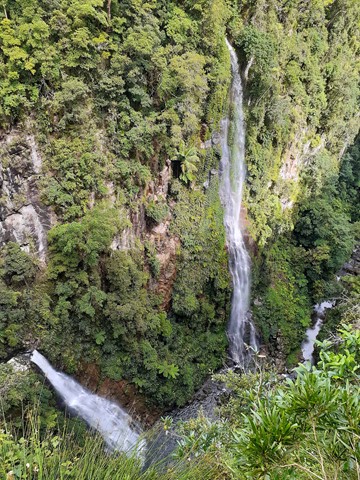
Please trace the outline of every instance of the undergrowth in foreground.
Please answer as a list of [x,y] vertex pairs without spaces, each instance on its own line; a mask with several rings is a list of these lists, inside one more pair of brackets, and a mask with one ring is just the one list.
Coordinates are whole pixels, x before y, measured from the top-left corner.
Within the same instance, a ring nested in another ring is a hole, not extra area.
[[21,429],[13,429],[5,422],[1,422],[4,428],[0,432],[0,478],[8,480],[24,479],[29,480],[66,480],[70,479],[83,480],[183,480],[210,480],[223,478],[219,467],[212,456],[205,456],[199,461],[193,460],[189,462],[190,456],[182,460],[168,459],[160,461],[155,465],[145,469],[143,465],[143,459],[138,458],[135,454],[115,453],[108,452],[101,438],[88,432],[80,436],[76,434],[75,430],[69,431],[66,424],[59,430],[48,429],[42,432],[41,421],[39,412],[29,414],[26,421]]

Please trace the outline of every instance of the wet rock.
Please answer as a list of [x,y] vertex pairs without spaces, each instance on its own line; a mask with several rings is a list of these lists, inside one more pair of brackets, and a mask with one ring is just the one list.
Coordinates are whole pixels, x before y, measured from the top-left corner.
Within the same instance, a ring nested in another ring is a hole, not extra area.
[[[164,431],[162,421],[157,422],[154,427],[148,443],[149,447],[146,460],[146,466],[161,460],[167,462],[171,454],[178,447],[178,437],[176,433],[176,427],[178,423],[197,418],[202,415],[212,420],[219,419],[217,409],[222,403],[224,399],[229,396],[230,392],[222,383],[215,381],[210,377],[194,395],[191,401],[185,406],[171,411],[168,415],[172,422],[171,429]],[[226,367],[218,373],[225,373]]]
[[121,234],[122,235],[116,235],[113,240],[110,246],[111,250],[129,250],[133,248],[136,242],[136,238],[134,232],[132,228],[125,228]]
[[216,145],[220,145],[221,141],[221,136],[220,132],[214,132],[212,135],[211,141],[212,139],[212,144],[216,146]]

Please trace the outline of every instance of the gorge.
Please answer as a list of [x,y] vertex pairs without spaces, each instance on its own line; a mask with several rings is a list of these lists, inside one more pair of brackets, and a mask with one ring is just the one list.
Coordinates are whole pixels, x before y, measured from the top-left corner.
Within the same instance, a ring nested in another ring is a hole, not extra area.
[[[5,479],[124,480],[219,480],[280,478],[358,480],[359,464],[357,444],[359,342],[359,287],[358,248],[360,233],[359,41],[360,3],[353,0],[306,1],[216,0],[4,0],[0,13],[0,407],[0,477]],[[162,433],[160,450],[170,467],[152,465],[146,470],[132,445],[142,438],[137,421],[145,432],[147,453],[151,450],[152,425]],[[21,352],[33,352],[33,368],[21,365]],[[321,326],[324,301],[337,300]],[[74,407],[69,417],[59,406],[58,398]],[[93,431],[99,426],[99,435],[92,435],[78,416],[82,416]],[[112,424],[121,432],[121,441],[112,435]]]
[[[229,258],[229,267],[233,282],[233,292],[231,302],[231,310],[227,333],[229,340],[229,356],[237,367],[246,368],[250,361],[251,353],[259,350],[255,327],[251,320],[251,313],[249,312],[251,271],[250,258],[245,246],[241,224],[242,192],[246,174],[245,157],[245,128],[240,70],[236,54],[230,43],[226,39],[226,44],[230,54],[232,75],[230,90],[230,106],[228,116],[222,122],[221,143],[220,182],[220,197],[224,207],[224,223],[226,232]],[[38,366],[71,413],[75,414],[100,433],[111,450],[120,450],[131,454],[133,448],[137,449],[141,455],[145,450],[145,440],[139,441],[139,435],[130,427],[131,419],[127,413],[114,403],[89,392],[74,380],[62,373],[55,371],[47,360],[36,350],[31,354],[31,361]],[[192,412],[196,416],[202,407],[201,401]],[[178,420],[184,416],[177,412]],[[186,418],[190,418],[187,413]]]

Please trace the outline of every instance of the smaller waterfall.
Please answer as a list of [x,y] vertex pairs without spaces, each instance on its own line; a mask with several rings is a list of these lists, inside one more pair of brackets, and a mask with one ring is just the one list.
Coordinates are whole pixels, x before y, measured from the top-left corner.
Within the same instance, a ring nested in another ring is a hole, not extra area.
[[143,453],[145,445],[144,441],[139,441],[139,435],[130,425],[132,421],[131,417],[118,405],[108,400],[90,392],[70,377],[55,370],[42,354],[34,350],[31,356],[31,361],[37,365],[60,396],[68,407],[78,416],[84,420],[91,427],[98,431],[104,439],[109,449],[113,450],[122,451],[130,453],[136,449],[139,454]]
[[326,301],[315,305],[314,310],[315,321],[312,327],[308,328],[306,331],[306,339],[302,343],[301,347],[304,361],[310,361],[313,365],[314,361],[313,355],[315,342],[322,326],[325,315],[325,311],[334,307],[336,301]]
[[232,116],[223,120],[222,125],[222,156],[220,166],[221,181],[220,186],[220,197],[224,206],[224,219],[229,257],[229,267],[233,282],[233,293],[230,319],[228,327],[229,348],[232,359],[236,364],[245,365],[248,356],[247,345],[256,350],[258,349],[256,333],[249,310],[251,268],[249,255],[246,249],[241,226],[241,210],[243,186],[246,174],[245,159],[245,126],[243,108],[243,93],[238,61],[235,51],[226,39],[226,43],[230,53],[232,73],[231,98]]

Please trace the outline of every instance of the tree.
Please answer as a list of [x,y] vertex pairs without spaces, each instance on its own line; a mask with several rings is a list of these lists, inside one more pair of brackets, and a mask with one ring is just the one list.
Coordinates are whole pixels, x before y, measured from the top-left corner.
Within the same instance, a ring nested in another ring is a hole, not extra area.
[[195,173],[197,172],[197,167],[196,165],[199,161],[199,157],[198,157],[196,148],[194,146],[190,147],[186,147],[183,141],[180,144],[177,154],[175,158],[176,160],[180,161],[181,165],[181,171],[180,178],[184,183],[188,183],[194,181],[195,177]]

